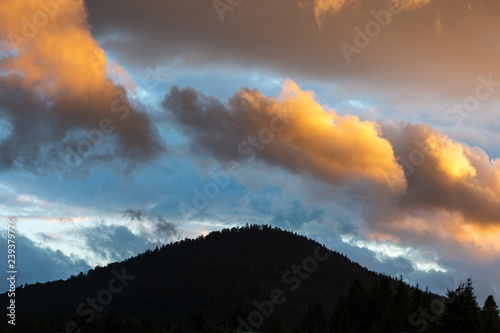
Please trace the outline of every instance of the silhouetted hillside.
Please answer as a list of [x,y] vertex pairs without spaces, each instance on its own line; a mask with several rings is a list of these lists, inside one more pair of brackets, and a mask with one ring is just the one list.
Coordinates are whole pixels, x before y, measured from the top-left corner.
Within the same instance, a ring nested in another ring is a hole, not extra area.
[[[284,322],[289,327],[311,312],[310,304],[320,304],[324,313],[331,314],[340,297],[346,295],[356,279],[370,290],[382,276],[370,271],[337,252],[331,252],[316,242],[294,233],[266,226],[249,226],[213,232],[205,237],[172,243],[121,262],[92,270],[67,280],[31,285],[18,289],[16,293],[17,312],[22,312],[25,320],[47,318],[67,318],[77,311],[82,319],[90,318],[93,312],[109,313],[113,309],[113,316],[142,318],[146,315],[157,325],[168,317],[175,323],[186,323],[195,308],[217,326],[221,322],[228,322],[229,327],[234,327],[237,316],[247,319],[248,313],[258,309],[254,301],[266,307],[273,298],[281,305],[273,305],[272,318],[278,310]],[[397,280],[385,278],[388,288],[396,290]],[[264,328],[271,325],[271,318],[265,318]],[[2,294],[2,304],[6,304],[6,296]],[[95,304],[86,305],[88,299]],[[96,311],[88,309],[93,306]]]

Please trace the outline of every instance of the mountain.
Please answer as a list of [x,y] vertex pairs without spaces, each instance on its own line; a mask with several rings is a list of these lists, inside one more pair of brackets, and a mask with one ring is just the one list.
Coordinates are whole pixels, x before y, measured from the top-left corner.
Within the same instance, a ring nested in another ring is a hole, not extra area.
[[[108,313],[125,318],[148,318],[157,326],[167,318],[174,323],[185,323],[198,313],[209,319],[215,326],[222,322],[231,322],[229,326],[242,323],[236,317],[244,318],[246,325],[252,320],[254,324],[263,320],[262,327],[272,326],[272,318],[279,312],[284,324],[290,327],[312,311],[310,307],[321,303],[321,310],[329,316],[333,311],[341,296],[346,296],[354,281],[363,285],[369,290],[384,278],[392,290],[396,289],[398,281],[370,271],[339,253],[331,251],[317,242],[294,233],[267,226],[249,225],[245,227],[226,229],[193,239],[187,239],[157,248],[123,261],[96,268],[68,279],[21,287],[16,290],[16,302],[18,317],[25,321],[33,319],[46,321],[55,318],[62,322],[72,316],[84,320],[92,321],[96,313]],[[1,299],[2,304],[7,304],[7,294],[2,294]]]

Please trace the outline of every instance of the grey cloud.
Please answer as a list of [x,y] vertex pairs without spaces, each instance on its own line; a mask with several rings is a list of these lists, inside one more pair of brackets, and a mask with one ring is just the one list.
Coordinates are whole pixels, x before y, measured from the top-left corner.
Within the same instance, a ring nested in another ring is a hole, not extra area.
[[[320,32],[317,27],[311,2],[295,0],[247,0],[224,15],[224,22],[220,21],[211,1],[201,2],[194,0],[177,1],[87,0],[93,32],[103,41],[103,47],[110,50],[126,63],[142,68],[174,59],[191,68],[195,66],[233,65],[277,73],[282,76],[338,82],[338,89],[351,96],[375,92],[387,98],[387,102],[398,102],[400,106],[445,98],[448,102],[461,100],[472,92],[471,85],[477,84],[477,76],[497,72],[498,49],[489,35],[500,28],[499,23],[493,13],[498,13],[500,4],[496,2],[474,3],[469,10],[469,1],[434,1],[429,5],[392,15],[390,24],[383,28],[370,11],[378,13],[387,9],[387,1],[358,1],[356,6],[346,6],[338,13],[327,17]],[[369,21],[379,25],[380,33],[355,40],[356,27],[364,31]],[[352,63],[348,64],[340,46],[343,41],[357,48],[359,52],[351,55]],[[440,34],[435,27],[439,13],[443,30]]]
[[78,230],[78,235],[83,238],[86,246],[96,257],[107,262],[113,262],[120,261],[133,256],[155,246],[156,244],[143,237],[135,235],[131,230],[124,226],[109,226],[101,225],[95,227]]
[[158,236],[163,239],[167,239],[178,234],[177,228],[174,224],[167,221],[164,216],[158,213],[143,212],[142,210],[128,209],[124,211],[123,216],[128,218],[132,221],[136,220],[142,222],[151,222],[147,225],[153,228],[153,230],[146,228],[143,223],[139,224],[144,235],[150,234]]
[[[54,280],[68,278],[72,275],[77,275],[79,272],[86,271],[91,268],[84,260],[72,258],[64,254],[59,250],[55,251],[35,243],[21,234],[17,234],[16,237],[16,260],[18,269],[17,280],[17,285],[28,283],[29,284],[39,282],[41,283]],[[6,232],[0,232],[0,247],[7,249],[7,239]],[[1,290],[8,290],[7,280],[2,278]],[[5,270],[1,276],[5,277]]]
[[[39,174],[54,172],[53,166],[55,162],[70,168],[75,165],[71,172],[85,172],[92,163],[110,162],[118,158],[130,166],[156,158],[165,149],[159,141],[157,131],[146,113],[138,111],[128,100],[123,89],[117,87],[110,95],[92,96],[88,98],[69,99],[63,96],[56,96],[41,98],[33,92],[24,89],[16,78],[10,77],[0,79],[0,114],[7,122],[11,132],[0,143],[0,170],[20,169]],[[111,119],[116,130],[111,134],[103,133],[100,129],[100,121],[105,118]],[[102,143],[93,145],[90,154],[85,153],[89,147],[78,148],[78,143],[93,141]],[[68,147],[81,154],[84,160],[77,164],[75,157],[67,151]],[[102,141],[96,133],[90,139],[83,131],[90,133],[100,132]],[[113,108],[121,112],[113,112]]]

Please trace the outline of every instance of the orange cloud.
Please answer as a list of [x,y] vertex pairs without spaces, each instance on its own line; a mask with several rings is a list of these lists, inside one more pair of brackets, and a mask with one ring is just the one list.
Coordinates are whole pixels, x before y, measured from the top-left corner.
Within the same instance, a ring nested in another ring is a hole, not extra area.
[[465,220],[461,214],[442,210],[438,210],[433,212],[428,212],[415,215],[397,216],[392,223],[367,231],[366,238],[383,243],[389,240],[396,244],[403,244],[409,241],[424,247],[428,246],[440,248],[443,258],[450,260],[460,260],[464,254],[471,257],[486,259],[492,259],[497,258],[500,251],[500,226],[483,226],[479,224],[473,224]]
[[[44,1],[32,0],[19,1],[5,0],[0,3],[0,12],[9,14],[3,15],[0,30],[3,49],[11,52],[15,52],[15,56],[8,59],[2,66],[3,70],[13,73],[23,73],[23,85],[28,88],[37,87],[42,92],[50,95],[64,92],[69,92],[74,95],[79,95],[101,91],[106,91],[114,88],[114,84],[106,79],[109,65],[105,53],[91,35],[87,21],[87,13],[83,0],[48,0]],[[124,72],[121,68],[115,65],[112,69],[116,72]]]
[[467,248],[471,249],[477,253],[477,255],[492,258],[497,257],[500,252],[500,226],[479,227],[474,225],[466,224],[461,224],[451,231],[457,240]]
[[434,1],[435,0],[400,0],[398,1],[404,8],[409,9],[413,9],[422,6],[427,5]]
[[328,14],[335,14],[339,12],[342,8],[350,2],[357,2],[360,0],[315,0],[314,5],[315,18],[319,28],[321,29],[323,22],[325,18]]
[[401,165],[405,166],[405,174],[408,184],[406,191],[403,195],[381,198],[366,212],[370,235],[386,234],[395,236],[402,240],[409,240],[421,244],[431,244],[442,249],[448,258],[457,258],[456,248],[468,249],[473,256],[492,258],[500,254],[500,159],[491,159],[484,150],[454,141],[426,125],[384,125],[384,134],[390,141]]
[[463,145],[456,143],[449,139],[447,137],[436,132],[432,132],[425,142],[430,152],[438,161],[438,168],[448,176],[452,178],[463,178],[476,176],[476,170],[472,165],[466,153],[466,149]]
[[362,179],[389,189],[388,179],[392,180],[391,184],[396,191],[404,191],[406,184],[402,167],[397,163],[390,142],[381,137],[381,129],[377,124],[367,121],[361,121],[358,117],[350,115],[340,115],[334,110],[328,109],[319,104],[313,92],[303,91],[292,81],[288,79],[283,86],[283,90],[278,99],[263,96],[259,91],[243,88],[233,97],[227,107],[190,89],[179,90],[175,87],[165,98],[164,107],[172,113],[175,121],[183,128],[198,150],[201,146],[208,151],[213,151],[222,159],[251,160],[258,157],[296,173],[308,174],[318,179],[337,184]]
[[[51,156],[64,155],[68,145],[73,145],[87,138],[80,133],[80,139],[75,138],[75,130],[99,130],[101,120],[108,118],[117,129],[113,136],[118,137],[118,147],[113,151],[108,150],[107,154],[126,158],[139,156],[147,160],[163,150],[155,128],[146,114],[136,111],[137,105],[133,106],[124,87],[134,94],[135,87],[129,75],[118,65],[108,63],[105,52],[93,38],[87,20],[87,11],[84,0],[1,0],[0,5],[0,46],[5,55],[0,63],[0,70],[4,75],[0,77],[0,100],[4,104],[6,116],[14,130],[0,145],[0,151],[8,168],[16,164],[32,164],[36,169],[40,161],[51,162],[40,155],[52,148]],[[31,134],[35,137],[29,140],[25,132],[16,128],[36,128]],[[23,98],[9,100],[9,94],[23,94]],[[109,159],[107,155],[101,153],[100,160]],[[18,151],[13,151],[9,146],[18,146]]]
[[[350,5],[352,6],[359,5],[362,0],[314,0],[314,6],[315,18],[319,28],[321,29],[325,18],[328,15],[335,15],[343,8]],[[395,4],[406,10],[412,10],[421,6],[430,4],[433,0],[390,0]]]
[[[403,189],[406,185],[401,167],[397,164],[392,147],[386,139],[381,138],[381,130],[377,124],[369,121],[361,121],[357,116],[347,115],[340,115],[334,110],[327,109],[318,103],[312,91],[303,91],[293,82],[289,80],[283,86],[278,109],[283,111],[293,119],[286,128],[282,136],[277,135],[277,141],[283,145],[300,148],[305,159],[322,173],[324,178],[335,180],[362,176],[380,183],[386,182],[388,177],[397,177],[396,189]],[[256,95],[254,90],[254,95],[242,94],[249,100]],[[256,98],[264,98],[259,93]]]

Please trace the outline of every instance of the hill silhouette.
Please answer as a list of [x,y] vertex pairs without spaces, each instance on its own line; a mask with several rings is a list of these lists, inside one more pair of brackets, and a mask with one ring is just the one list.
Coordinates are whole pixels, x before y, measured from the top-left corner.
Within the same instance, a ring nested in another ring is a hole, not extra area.
[[227,312],[241,304],[245,308],[251,309],[253,300],[268,300],[271,290],[282,289],[288,293],[287,301],[280,306],[281,312],[287,314],[285,320],[304,314],[309,302],[320,301],[329,309],[333,308],[341,295],[346,293],[357,276],[366,286],[372,286],[380,276],[353,262],[343,255],[321,247],[320,255],[330,254],[326,261],[318,263],[317,270],[304,279],[291,272],[289,279],[300,278],[300,286],[292,292],[290,288],[295,286],[295,282],[283,282],[283,274],[295,265],[301,265],[306,258],[313,257],[316,249],[320,244],[303,236],[276,228],[253,225],[245,227],[228,229],[213,232],[205,237],[201,236],[196,239],[187,239],[163,246],[118,263],[112,263],[105,267],[100,267],[64,281],[55,281],[42,284],[38,283],[18,290],[19,310],[28,318],[72,313],[80,303],[90,297],[95,297],[100,290],[107,287],[113,276],[112,271],[121,272],[123,268],[127,274],[136,277],[118,294],[113,294],[113,300],[104,308],[126,316],[149,314],[153,320],[160,320],[167,312],[174,320],[186,317],[190,308],[200,308],[210,317]]
[[[438,296],[408,286],[403,281],[370,271],[337,252],[331,251],[315,241],[291,232],[267,226],[248,226],[212,232],[206,236],[171,243],[123,261],[96,268],[68,279],[21,287],[16,290],[16,301],[19,321],[26,323],[35,320],[45,326],[52,320],[52,327],[60,327],[72,319],[82,328],[88,323],[98,324],[104,319],[108,324],[116,318],[133,318],[127,325],[150,327],[149,332],[155,332],[154,327],[179,327],[183,327],[190,331],[203,331],[205,326],[260,331],[270,329],[278,332],[294,326],[299,331],[325,331],[328,326],[332,332],[373,330],[374,325],[394,325],[397,313],[398,328],[408,326],[412,300],[415,310],[425,306]],[[348,322],[353,327],[346,330],[337,325]],[[2,304],[6,304],[7,298],[5,294],[1,296]],[[82,332],[99,330],[86,328]],[[29,332],[38,331],[32,327]],[[143,318],[141,322],[134,318]]]

